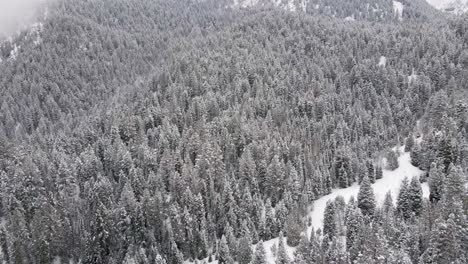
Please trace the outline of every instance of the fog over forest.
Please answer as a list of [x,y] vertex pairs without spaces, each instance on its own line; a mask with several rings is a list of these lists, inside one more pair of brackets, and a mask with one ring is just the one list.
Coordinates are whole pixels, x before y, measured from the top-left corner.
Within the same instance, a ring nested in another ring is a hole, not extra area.
[[34,23],[37,18],[41,16],[39,11],[42,6],[49,1],[43,0],[0,0],[0,38],[5,37],[18,32],[18,31],[32,23]]

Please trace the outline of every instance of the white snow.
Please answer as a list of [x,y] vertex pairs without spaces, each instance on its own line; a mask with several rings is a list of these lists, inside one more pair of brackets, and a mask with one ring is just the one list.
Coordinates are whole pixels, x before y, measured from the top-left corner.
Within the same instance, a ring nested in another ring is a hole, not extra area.
[[[387,192],[390,191],[395,202],[402,181],[406,176],[409,180],[414,177],[419,177],[423,172],[418,168],[413,166],[410,161],[410,153],[408,152],[404,153],[404,147],[401,147],[397,150],[403,154],[398,158],[399,166],[396,170],[392,171],[387,170],[383,170],[383,177],[375,182],[372,186],[375,194],[377,203],[380,205],[383,201]],[[316,230],[323,227],[323,218],[325,207],[327,202],[334,199],[338,196],[342,196],[347,202],[353,195],[356,199],[359,191],[359,185],[356,183],[349,187],[344,189],[334,189],[330,194],[320,198],[313,203],[313,211],[309,213],[309,216],[312,220],[312,225],[308,230],[308,235],[312,230],[312,228]],[[423,197],[428,198],[429,196],[429,189],[426,183],[422,184],[423,193]]]
[[379,60],[378,66],[383,67],[387,66],[386,65],[387,59],[385,56],[381,56]]
[[[278,238],[276,238],[263,242],[265,249],[266,253],[266,257],[267,263],[274,264],[276,259],[275,254],[272,250],[274,244],[277,251],[278,247]],[[294,256],[295,248],[287,245],[287,237],[284,237],[284,243],[286,251],[290,260],[294,260]]]
[[[266,254],[266,262],[270,264],[275,264],[276,254],[272,249],[275,248],[277,252],[278,249],[278,242],[279,238],[276,238],[263,242]],[[291,247],[287,245],[287,237],[284,237],[284,243],[286,251],[287,254],[290,260],[293,260],[294,258],[295,247]],[[199,263],[203,263],[218,264],[218,260],[215,260],[215,255],[212,256],[213,261],[209,262],[208,263],[208,258],[202,259],[204,260],[199,261]],[[193,264],[196,262],[192,262],[188,260],[184,261],[185,264]],[[252,245],[252,249],[254,253],[257,245]]]
[[303,2],[302,0],[300,4],[302,11],[302,12],[306,13],[307,12],[307,8],[308,0],[303,0]]
[[411,74],[411,75],[408,76],[408,83],[410,83],[417,80],[418,76],[414,70],[414,68]]
[[456,14],[461,14],[467,12],[468,12],[468,0],[426,0],[427,2],[435,8],[440,10],[445,11]]
[[403,14],[404,6],[401,2],[397,1],[393,1],[393,7],[394,11],[398,16],[398,18],[400,21],[403,20]]
[[43,23],[37,22],[39,23],[34,23],[31,27],[29,34],[29,36],[30,36],[34,37],[35,35],[35,39],[33,42],[34,45],[39,45],[42,41],[40,34],[43,29]]
[[296,12],[296,7],[294,2],[292,1],[288,1],[287,10],[291,11],[292,12]]
[[247,1],[243,1],[243,4],[242,2],[241,7],[246,8],[246,7],[250,7],[256,5],[258,2],[258,0],[245,0]]
[[429,4],[438,9],[443,9],[458,5],[466,5],[468,4],[468,0],[426,0]]
[[17,46],[15,42],[14,47],[10,52],[10,56],[9,54],[8,60],[16,60],[17,57],[19,52],[20,46]]
[[355,21],[355,18],[351,16],[346,17],[344,20],[347,21]]
[[[418,168],[413,166],[410,161],[410,152],[404,152],[404,146],[401,147],[395,147],[393,150],[401,154],[398,159],[399,166],[395,171],[383,170],[383,177],[372,184],[377,203],[381,206],[387,192],[391,191],[394,203],[396,203],[396,198],[402,181],[406,177],[410,180],[414,177],[419,177],[424,173]],[[359,189],[359,185],[356,183],[349,187],[344,189],[333,189],[331,194],[322,197],[313,202],[313,209],[308,215],[312,220],[312,226],[308,228],[307,233],[309,237],[312,231],[323,227],[323,218],[326,202],[334,199],[339,196],[342,196],[347,202],[353,195],[356,199]],[[267,263],[271,264],[275,264],[275,255],[272,249],[273,245],[278,249],[278,237],[264,242]],[[291,261],[294,259],[294,253],[296,249],[287,245],[287,236],[284,240],[286,251]],[[423,198],[429,198],[429,188],[426,182],[422,184]],[[211,262],[211,264],[218,264],[217,259]],[[206,258],[201,262],[208,263],[208,258]],[[193,262],[185,261],[186,264],[193,264]],[[251,247],[255,250],[256,244]]]
[[292,12],[303,11],[301,12],[306,12],[308,0],[299,0],[301,1],[293,0],[271,0],[267,1],[253,0],[233,0],[231,5],[229,6],[232,8],[246,8],[253,7],[259,5],[271,5],[271,4],[278,8],[284,9],[284,10]]

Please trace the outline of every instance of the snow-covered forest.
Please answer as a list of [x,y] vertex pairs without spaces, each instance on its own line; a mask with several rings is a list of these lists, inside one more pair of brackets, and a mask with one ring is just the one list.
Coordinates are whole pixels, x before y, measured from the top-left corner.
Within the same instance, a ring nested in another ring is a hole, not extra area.
[[36,17],[33,25],[0,39],[0,263],[173,264],[215,263],[226,264],[365,264],[468,264],[468,15],[439,11],[423,0],[122,0],[57,0],[47,3],[47,13]]

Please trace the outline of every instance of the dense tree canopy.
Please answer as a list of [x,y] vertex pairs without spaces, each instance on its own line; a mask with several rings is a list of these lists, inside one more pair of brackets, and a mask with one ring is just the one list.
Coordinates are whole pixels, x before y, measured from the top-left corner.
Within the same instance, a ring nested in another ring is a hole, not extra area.
[[[57,259],[88,263],[181,263],[185,260],[217,260],[221,263],[266,263],[264,241],[280,236],[277,263],[290,263],[285,246],[308,248],[297,254],[304,263],[373,263],[384,259],[398,263],[451,263],[464,263],[468,257],[466,216],[468,202],[465,184],[468,165],[468,104],[466,98],[468,83],[468,34],[462,18],[435,24],[425,17],[435,13],[419,1],[402,1],[409,6],[402,22],[389,13],[391,1],[370,1],[384,9],[382,15],[359,12],[363,7],[361,1],[351,1],[339,9],[333,8],[339,1],[328,1],[331,7],[300,13],[262,6],[248,9],[222,8],[210,1],[168,0],[96,0],[92,1],[59,1],[53,4],[41,30],[36,32],[40,41],[33,41],[29,30],[0,43],[0,263],[48,263]],[[399,193],[396,209],[391,202],[376,206],[370,184],[382,177],[382,157],[389,156],[392,170],[398,166],[397,154],[390,149],[404,142],[410,134],[412,163],[426,172],[430,190],[430,201],[423,199],[418,181],[407,182]],[[329,202],[326,212],[325,238],[316,234],[305,238],[305,215],[313,201],[337,188],[344,188],[363,180],[357,203]],[[352,22],[342,18],[361,14]],[[386,65],[379,65],[380,57],[386,57]]]

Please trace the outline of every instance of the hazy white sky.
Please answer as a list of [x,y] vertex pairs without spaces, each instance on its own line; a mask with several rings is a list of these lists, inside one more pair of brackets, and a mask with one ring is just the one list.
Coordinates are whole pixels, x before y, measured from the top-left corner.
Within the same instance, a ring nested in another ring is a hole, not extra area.
[[36,12],[39,6],[47,0],[0,0],[0,36],[7,36],[20,30],[22,27],[34,22],[35,18]]

